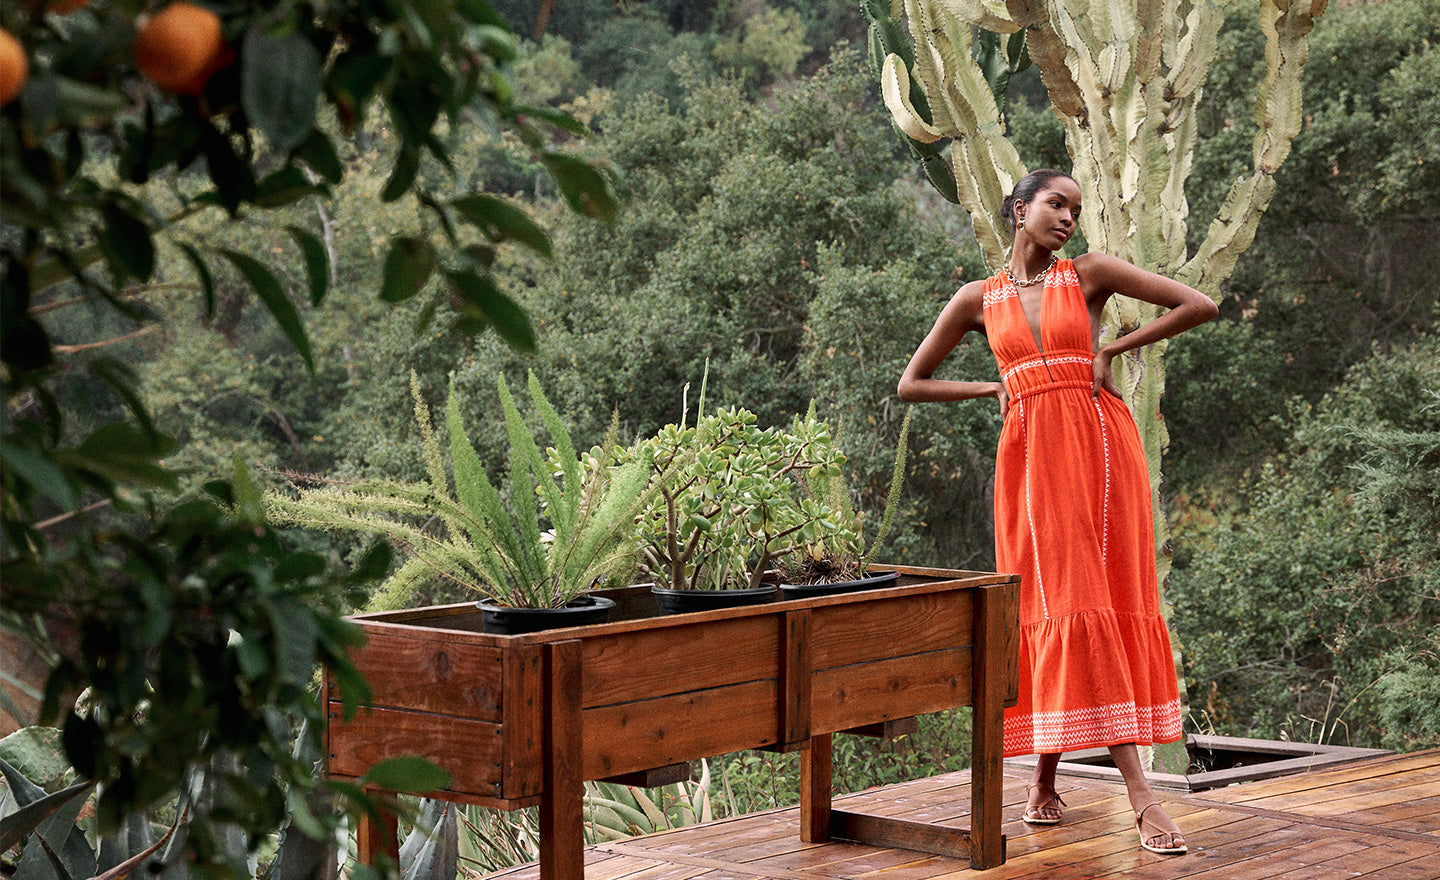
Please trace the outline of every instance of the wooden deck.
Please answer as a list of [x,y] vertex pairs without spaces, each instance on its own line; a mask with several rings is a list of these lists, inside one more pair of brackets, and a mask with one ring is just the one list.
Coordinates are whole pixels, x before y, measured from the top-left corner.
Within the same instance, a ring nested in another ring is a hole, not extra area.
[[[1123,788],[1115,783],[1061,777],[1059,786],[1068,807],[1063,825],[1034,829],[1017,820],[1025,797],[1026,770],[1007,765],[1004,776],[1009,858],[1004,866],[979,873],[960,860],[837,841],[809,845],[800,842],[797,809],[775,810],[585,849],[585,880],[955,880],[962,877],[989,880],[1091,880],[1116,877],[1162,880],[1319,880],[1362,877],[1372,880],[1440,880],[1440,750],[1374,759],[1335,769],[1234,786],[1198,794],[1161,793],[1161,798],[1187,836],[1189,855],[1163,857],[1140,850]],[[968,826],[969,772],[961,772],[835,798],[835,807],[945,824]],[[514,880],[536,877],[537,868],[529,865],[493,875]]]

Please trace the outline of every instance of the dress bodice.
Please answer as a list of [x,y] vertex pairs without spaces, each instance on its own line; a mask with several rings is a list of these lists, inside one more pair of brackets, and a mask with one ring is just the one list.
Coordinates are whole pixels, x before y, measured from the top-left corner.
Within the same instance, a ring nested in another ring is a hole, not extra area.
[[1072,260],[1057,261],[1046,277],[1042,293],[1039,347],[1021,304],[1018,290],[1006,272],[1002,272],[986,280],[983,297],[984,318],[987,337],[1008,392],[1013,399],[1063,387],[1091,388],[1093,356],[1090,317]]

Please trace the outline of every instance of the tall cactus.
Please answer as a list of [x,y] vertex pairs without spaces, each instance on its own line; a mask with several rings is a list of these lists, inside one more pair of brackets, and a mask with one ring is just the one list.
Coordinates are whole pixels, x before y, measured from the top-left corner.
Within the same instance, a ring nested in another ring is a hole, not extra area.
[[[1224,0],[861,0],[870,28],[870,56],[888,110],[933,180],[954,180],[954,188],[936,187],[971,213],[976,237],[993,271],[1006,260],[1010,234],[995,219],[1002,201],[1026,170],[1005,133],[999,80],[1031,59],[1038,67],[1054,111],[1063,121],[1073,172],[1086,206],[1080,224],[1090,247],[1191,284],[1214,298],[1253,239],[1258,221],[1274,194],[1274,177],[1300,127],[1301,78],[1309,33],[1327,0],[1258,0],[1258,24],[1266,38],[1266,72],[1254,106],[1258,125],[1251,173],[1236,180],[1198,250],[1187,255],[1185,182],[1190,172],[1197,134],[1196,111],[1216,48]],[[1117,378],[1140,427],[1154,492],[1159,490],[1161,455],[1169,439],[1158,410],[1164,386],[1164,341],[1117,359]],[[1117,296],[1107,308],[1104,333],[1110,339],[1156,316],[1157,307]],[[1157,561],[1162,582],[1169,570],[1165,524],[1156,504]],[[911,38],[902,38],[898,18],[905,17]],[[979,52],[972,48],[982,32],[989,41]],[[945,165],[944,141],[949,140],[949,166]]]

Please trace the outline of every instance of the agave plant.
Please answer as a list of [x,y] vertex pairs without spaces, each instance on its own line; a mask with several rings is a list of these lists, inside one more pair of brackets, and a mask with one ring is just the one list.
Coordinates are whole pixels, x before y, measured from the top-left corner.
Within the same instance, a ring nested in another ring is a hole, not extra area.
[[[710,795],[711,777],[708,762],[700,761],[700,779],[653,788],[641,788],[606,782],[585,781],[582,806],[585,843],[593,844],[684,827],[714,819]],[[487,874],[539,859],[540,837],[538,810],[530,808],[509,812],[475,806],[460,807],[458,843],[459,861],[467,870]],[[437,826],[433,837],[449,833]]]
[[[555,446],[547,460],[524,421],[502,375],[497,381],[508,439],[512,513],[503,502],[464,431],[453,380],[446,405],[446,423],[454,474],[454,491],[450,488],[438,438],[413,371],[412,392],[428,480],[417,484],[385,479],[351,483],[325,480],[318,487],[300,488],[296,496],[273,494],[269,510],[277,523],[383,535],[409,559],[376,593],[371,610],[399,608],[422,581],[444,578],[514,608],[560,608],[606,579],[622,581],[635,570],[634,522],[663,486],[664,473],[652,472],[650,455],[642,451],[615,467],[615,424],[603,444],[583,459],[576,454],[569,434],[532,373],[527,381],[532,401]],[[444,527],[437,531],[426,524],[435,519]]]
[[[836,463],[835,467],[810,469],[805,475],[805,485],[809,496],[801,504],[812,511],[800,534],[802,545],[779,564],[785,581],[792,584],[826,584],[865,578],[874,553],[885,541],[891,528],[904,478],[910,422],[913,410],[907,409],[900,429],[884,513],[873,537],[867,542],[864,537],[865,512],[856,510],[852,502],[849,482],[841,466],[847,461],[839,449],[838,435],[835,440],[836,452],[826,457]],[[815,421],[813,401],[806,420]]]

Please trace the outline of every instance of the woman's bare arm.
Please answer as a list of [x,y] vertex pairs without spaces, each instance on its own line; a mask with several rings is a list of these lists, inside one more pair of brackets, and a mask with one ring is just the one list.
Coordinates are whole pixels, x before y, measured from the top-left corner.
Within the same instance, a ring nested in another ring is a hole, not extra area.
[[1195,289],[1167,277],[1141,269],[1121,259],[1102,253],[1089,253],[1075,259],[1075,265],[1087,302],[1096,313],[1112,293],[1117,293],[1167,308],[1165,313],[1119,338],[1100,347],[1095,356],[1093,394],[1110,381],[1111,361],[1120,354],[1176,335],[1218,316],[1218,308],[1209,297]]
[[973,281],[961,287],[944,308],[932,329],[919,346],[904,371],[897,387],[898,396],[903,400],[913,402],[959,401],[984,397],[996,397],[1002,404],[1002,413],[1007,403],[1003,383],[934,379],[934,373],[967,332],[974,330],[983,334],[983,281]]

